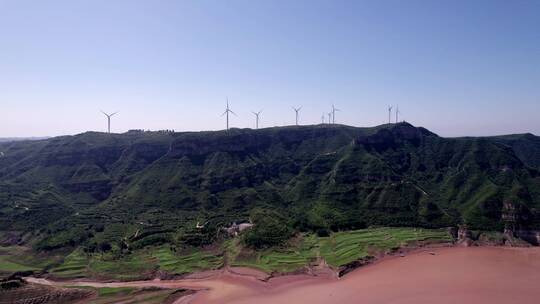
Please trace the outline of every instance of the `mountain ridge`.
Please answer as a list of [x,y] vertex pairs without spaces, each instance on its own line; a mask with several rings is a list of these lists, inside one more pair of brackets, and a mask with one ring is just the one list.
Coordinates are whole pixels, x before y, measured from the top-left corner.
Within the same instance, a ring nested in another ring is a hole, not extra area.
[[[326,232],[374,225],[440,227],[466,224],[475,229],[499,230],[508,229],[539,228],[540,185],[539,138],[529,134],[488,137],[443,138],[424,128],[402,123],[367,128],[359,128],[341,125],[294,126],[259,129],[232,129],[227,131],[178,132],[152,132],[132,131],[121,134],[91,132],[36,141],[1,143],[0,150],[5,155],[0,158],[0,231],[17,231],[34,241],[38,248],[51,249],[119,239],[145,229],[149,239],[136,240],[141,244],[156,242],[174,243],[187,241],[199,244],[214,241],[211,230],[235,221],[248,220],[257,211],[271,211],[293,230]],[[190,236],[197,221],[210,223],[213,228],[196,240]]]

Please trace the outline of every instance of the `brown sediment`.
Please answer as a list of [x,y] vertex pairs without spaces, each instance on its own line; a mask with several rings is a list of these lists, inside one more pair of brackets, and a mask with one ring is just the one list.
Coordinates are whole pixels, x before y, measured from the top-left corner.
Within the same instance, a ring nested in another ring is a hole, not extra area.
[[246,276],[255,278],[262,281],[268,281],[272,276],[269,274],[263,271],[257,269],[246,267],[228,267],[227,270],[229,273],[241,276]]
[[[317,277],[308,275],[289,275],[272,278],[265,283],[256,276],[225,271],[210,278],[200,279],[186,279],[167,281],[148,281],[107,283],[91,282],[70,282],[69,285],[85,285],[99,287],[133,287],[156,286],[164,288],[187,288],[198,292],[179,299],[174,303],[190,304],[207,303],[233,304],[254,303],[260,304],[273,303],[341,303],[345,304],[360,303],[402,303],[406,304],[443,303],[540,303],[540,290],[537,285],[540,280],[540,248],[472,247],[449,247],[447,248],[432,248],[406,253],[403,257],[399,254],[382,258],[369,265],[353,271],[339,279],[328,276]],[[39,279],[30,279],[36,283],[63,285],[67,284]]]
[[94,297],[95,296],[95,292],[89,290],[69,288],[64,288],[55,286],[31,283],[25,283],[21,285],[13,288],[0,288],[0,304],[18,303],[33,304],[37,304],[46,303],[50,304],[71,303],[77,302]]

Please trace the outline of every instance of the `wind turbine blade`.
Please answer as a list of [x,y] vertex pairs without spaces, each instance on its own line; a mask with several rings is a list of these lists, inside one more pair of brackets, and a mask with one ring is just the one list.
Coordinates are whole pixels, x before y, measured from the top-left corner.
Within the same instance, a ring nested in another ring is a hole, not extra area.
[[229,110],[229,112],[235,115],[236,116],[238,115],[231,110]]
[[112,116],[118,113],[118,112],[119,111],[115,112],[109,115]]
[[227,112],[229,110],[227,110],[224,112],[223,113],[221,116],[224,116]]

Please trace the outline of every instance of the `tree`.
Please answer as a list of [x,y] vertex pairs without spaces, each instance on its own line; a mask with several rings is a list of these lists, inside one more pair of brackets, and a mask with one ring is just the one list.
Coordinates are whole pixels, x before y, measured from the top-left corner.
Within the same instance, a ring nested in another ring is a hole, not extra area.
[[288,219],[275,211],[265,210],[257,210],[253,212],[251,217],[255,225],[245,234],[244,241],[248,246],[259,249],[283,244],[291,237],[293,230],[290,228]]

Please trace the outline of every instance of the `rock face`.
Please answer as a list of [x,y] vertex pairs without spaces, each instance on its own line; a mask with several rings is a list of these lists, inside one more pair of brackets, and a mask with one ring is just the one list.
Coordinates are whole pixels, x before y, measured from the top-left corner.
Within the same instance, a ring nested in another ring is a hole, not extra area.
[[540,231],[528,230],[519,230],[515,232],[516,236],[532,244],[537,246],[540,245]]
[[457,241],[458,237],[458,228],[456,227],[448,227],[447,229],[448,233],[452,236],[453,239]]
[[242,232],[253,227],[255,225],[252,223],[243,223],[237,224],[235,221],[231,226],[227,227],[224,227],[223,230],[227,232],[229,235],[230,236],[237,236]]
[[369,256],[352,262],[342,266],[338,268],[338,277],[341,277],[350,272],[358,268],[369,264],[375,260],[375,257],[371,256]]
[[466,225],[461,225],[458,227],[457,236],[457,244],[459,244],[463,246],[470,246],[474,243],[472,239],[472,233],[468,228]]
[[0,246],[9,246],[16,245],[22,242],[23,241],[23,237],[21,232],[13,231],[6,231],[0,238]]

